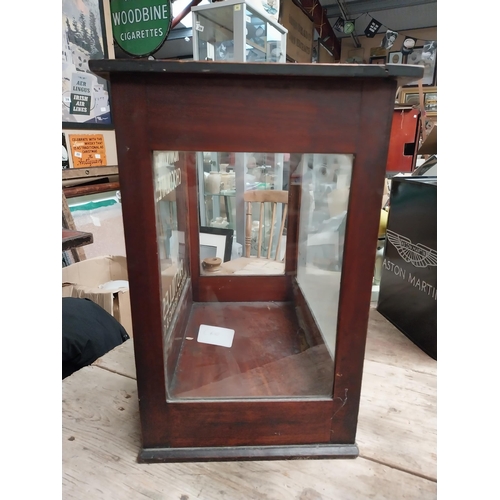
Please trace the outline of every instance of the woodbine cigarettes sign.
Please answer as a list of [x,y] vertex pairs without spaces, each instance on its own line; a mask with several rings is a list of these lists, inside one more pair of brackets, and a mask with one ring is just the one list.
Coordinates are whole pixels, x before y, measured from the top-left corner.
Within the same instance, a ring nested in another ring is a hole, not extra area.
[[171,28],[171,9],[170,0],[111,0],[110,5],[114,41],[129,55],[141,57],[150,55],[159,49],[166,39]]

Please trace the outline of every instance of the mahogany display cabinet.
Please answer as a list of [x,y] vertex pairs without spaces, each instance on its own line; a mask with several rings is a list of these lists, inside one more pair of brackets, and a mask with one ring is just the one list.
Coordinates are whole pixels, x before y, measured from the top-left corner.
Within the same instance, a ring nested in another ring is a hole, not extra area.
[[[421,76],[424,68],[413,66],[239,63],[126,60],[90,61],[91,71],[110,80],[116,137],[132,317],[142,440],[138,461],[143,462],[317,458],[353,458],[357,456],[356,433],[377,237],[396,86]],[[224,189],[222,174],[234,174],[236,212],[245,214],[243,223],[234,229],[223,228],[200,217],[203,187]],[[220,178],[200,168],[199,158],[219,164]]]

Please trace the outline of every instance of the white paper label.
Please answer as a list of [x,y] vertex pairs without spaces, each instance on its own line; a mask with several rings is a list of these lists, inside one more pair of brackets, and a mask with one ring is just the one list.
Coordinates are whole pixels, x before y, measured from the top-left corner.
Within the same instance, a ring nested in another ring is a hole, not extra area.
[[235,331],[231,329],[207,325],[200,325],[197,341],[201,343],[209,344],[214,345],[231,348],[233,340]]
[[129,284],[128,280],[112,280],[105,283],[99,285],[98,288],[108,292],[129,291]]

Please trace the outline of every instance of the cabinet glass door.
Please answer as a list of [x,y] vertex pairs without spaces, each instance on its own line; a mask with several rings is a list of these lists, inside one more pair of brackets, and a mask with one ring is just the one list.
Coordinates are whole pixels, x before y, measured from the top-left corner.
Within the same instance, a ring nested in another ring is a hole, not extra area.
[[[315,325],[303,320],[290,301],[245,303],[235,302],[201,302],[195,306],[188,322],[186,337],[179,348],[180,352],[166,372],[175,374],[169,382],[169,397],[173,399],[201,399],[331,397],[338,310],[346,221],[354,156],[347,154],[295,154],[248,152],[197,152],[200,222],[200,245],[198,255],[200,278],[211,282],[216,277],[236,281],[246,276],[284,277],[287,260],[287,237],[289,193],[283,186],[299,187],[297,267],[296,284],[301,303],[307,305]],[[226,219],[230,212],[220,201],[228,197],[236,202],[236,224],[232,228]],[[159,220],[173,232],[180,219],[159,210]],[[242,215],[244,243],[238,244],[238,219]],[[205,346],[204,335],[218,338],[214,345]],[[180,248],[180,239],[170,239],[175,249]],[[279,322],[279,328],[274,328],[269,321]],[[206,212],[202,220],[202,207]],[[242,280],[238,286],[246,286]]]

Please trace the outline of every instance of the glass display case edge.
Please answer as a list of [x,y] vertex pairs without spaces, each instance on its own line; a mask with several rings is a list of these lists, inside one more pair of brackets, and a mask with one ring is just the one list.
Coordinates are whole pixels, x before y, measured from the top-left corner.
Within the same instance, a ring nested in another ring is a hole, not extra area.
[[288,30],[265,12],[258,4],[244,0],[226,0],[226,1],[192,7],[193,43],[193,59],[202,60],[244,62],[286,62],[286,38]]

